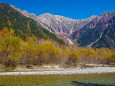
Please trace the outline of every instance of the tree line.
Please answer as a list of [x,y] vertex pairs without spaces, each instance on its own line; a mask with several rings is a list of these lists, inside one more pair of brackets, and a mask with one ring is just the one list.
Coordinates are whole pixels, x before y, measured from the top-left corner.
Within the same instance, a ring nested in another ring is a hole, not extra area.
[[63,48],[58,44],[56,44],[51,41],[46,41],[40,42],[36,40],[36,37],[28,37],[28,40],[23,40],[19,37],[14,36],[14,30],[12,29],[8,30],[6,27],[1,30],[0,33],[0,64],[3,64],[7,66],[8,67],[16,67],[18,65],[24,65],[28,66],[29,65],[34,65],[51,64],[59,64],[72,66],[76,66],[81,63],[84,64],[88,63],[105,64],[115,64],[115,51],[114,49],[102,48],[91,48],[85,49],[87,48],[82,48],[72,49],[71,47],[67,47]]

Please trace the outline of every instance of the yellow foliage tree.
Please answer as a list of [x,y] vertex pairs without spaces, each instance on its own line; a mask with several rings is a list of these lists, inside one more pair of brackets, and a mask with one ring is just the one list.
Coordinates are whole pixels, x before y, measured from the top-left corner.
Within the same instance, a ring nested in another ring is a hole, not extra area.
[[51,42],[47,41],[46,41],[40,46],[43,47],[45,52],[49,54],[48,55],[47,61],[53,63],[58,63],[58,61],[60,58],[62,54],[62,50],[60,48],[56,48]]
[[68,60],[69,59],[71,54],[71,50],[68,48],[67,48],[63,51],[62,62],[64,65]]
[[28,44],[27,42],[24,46],[23,44],[23,50],[24,58],[26,58],[27,62],[26,63],[27,65],[31,65],[33,62],[33,60],[37,59],[37,54],[38,54],[37,50],[37,46],[39,46],[32,40],[30,40]]
[[30,33],[31,33],[30,23],[29,20],[27,26]]
[[11,26],[11,23],[9,19],[8,21],[8,25]]
[[0,31],[0,38],[11,37],[14,35],[14,31],[12,27],[9,32],[7,27],[5,27],[1,30],[3,31]]
[[21,52],[21,46],[20,39],[16,37],[10,38],[12,37],[8,37],[4,38],[3,40],[1,40],[0,44],[1,52],[3,56],[4,62],[2,62],[8,66],[15,66],[16,65],[15,62],[19,61],[22,55]]

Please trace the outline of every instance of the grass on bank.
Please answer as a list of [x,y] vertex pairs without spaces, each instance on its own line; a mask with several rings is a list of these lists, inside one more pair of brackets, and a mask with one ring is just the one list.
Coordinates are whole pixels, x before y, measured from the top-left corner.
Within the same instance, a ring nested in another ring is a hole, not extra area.
[[10,75],[0,76],[0,86],[95,86],[93,85],[98,86],[115,86],[115,73],[107,73],[105,74],[83,74],[79,75],[81,74],[71,75]]

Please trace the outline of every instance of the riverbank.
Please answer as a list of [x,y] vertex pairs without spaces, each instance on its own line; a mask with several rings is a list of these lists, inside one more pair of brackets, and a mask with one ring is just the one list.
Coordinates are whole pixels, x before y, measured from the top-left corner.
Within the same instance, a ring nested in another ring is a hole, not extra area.
[[99,67],[87,68],[83,68],[77,67],[75,68],[70,68],[55,70],[45,70],[33,71],[29,71],[23,72],[25,71],[21,72],[22,71],[18,72],[19,71],[15,72],[0,72],[0,75],[47,75],[60,74],[86,74],[97,73],[101,74],[99,73],[106,73],[115,72],[115,67]]

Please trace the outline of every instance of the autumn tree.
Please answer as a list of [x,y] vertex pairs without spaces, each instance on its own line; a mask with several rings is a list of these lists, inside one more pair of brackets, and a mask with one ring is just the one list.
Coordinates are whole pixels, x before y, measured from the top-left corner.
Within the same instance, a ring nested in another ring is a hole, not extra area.
[[7,27],[5,27],[1,30],[3,31],[0,31],[0,39],[7,37],[10,37],[14,35],[14,31],[12,27],[9,32]]
[[27,27],[30,33],[31,33],[30,22],[28,21]]
[[76,50],[79,51],[80,58],[80,62],[83,63],[87,63],[88,61],[88,50],[84,48],[80,48]]
[[70,57],[67,62],[68,64],[72,64],[73,66],[77,66],[77,64],[78,64],[80,60],[80,56],[79,51],[75,50],[76,51],[71,51],[71,53]]
[[37,58],[37,52],[38,54],[37,49],[37,44],[32,40],[31,40],[27,43],[23,44],[23,50],[22,48],[23,52],[23,58],[27,66],[28,65],[34,64],[34,60],[38,59]]
[[11,28],[11,23],[9,19],[8,22],[8,24]]
[[102,57],[104,58],[104,62],[107,64],[110,64],[111,60],[111,56],[112,54],[111,50],[107,48],[103,48],[102,51],[103,49]]
[[4,38],[2,41],[1,39],[0,46],[1,50],[0,53],[2,57],[3,61],[3,65],[4,64],[7,66],[16,66],[16,64],[20,59],[22,54],[21,53],[21,48],[20,39],[16,37],[8,37]]
[[68,48],[67,48],[63,51],[62,62],[63,64],[67,64],[66,63],[70,57],[71,53],[71,50]]
[[62,52],[61,48],[56,48],[51,42],[47,41],[45,42],[40,46],[44,48],[46,53],[48,53],[48,56],[47,61],[53,63],[58,63],[59,60],[62,54]]
[[95,55],[95,50],[91,48],[90,48],[88,49],[87,50],[87,55],[88,63],[92,63],[93,62],[94,64],[96,53]]
[[112,63],[115,64],[115,49],[112,53],[111,60]]

